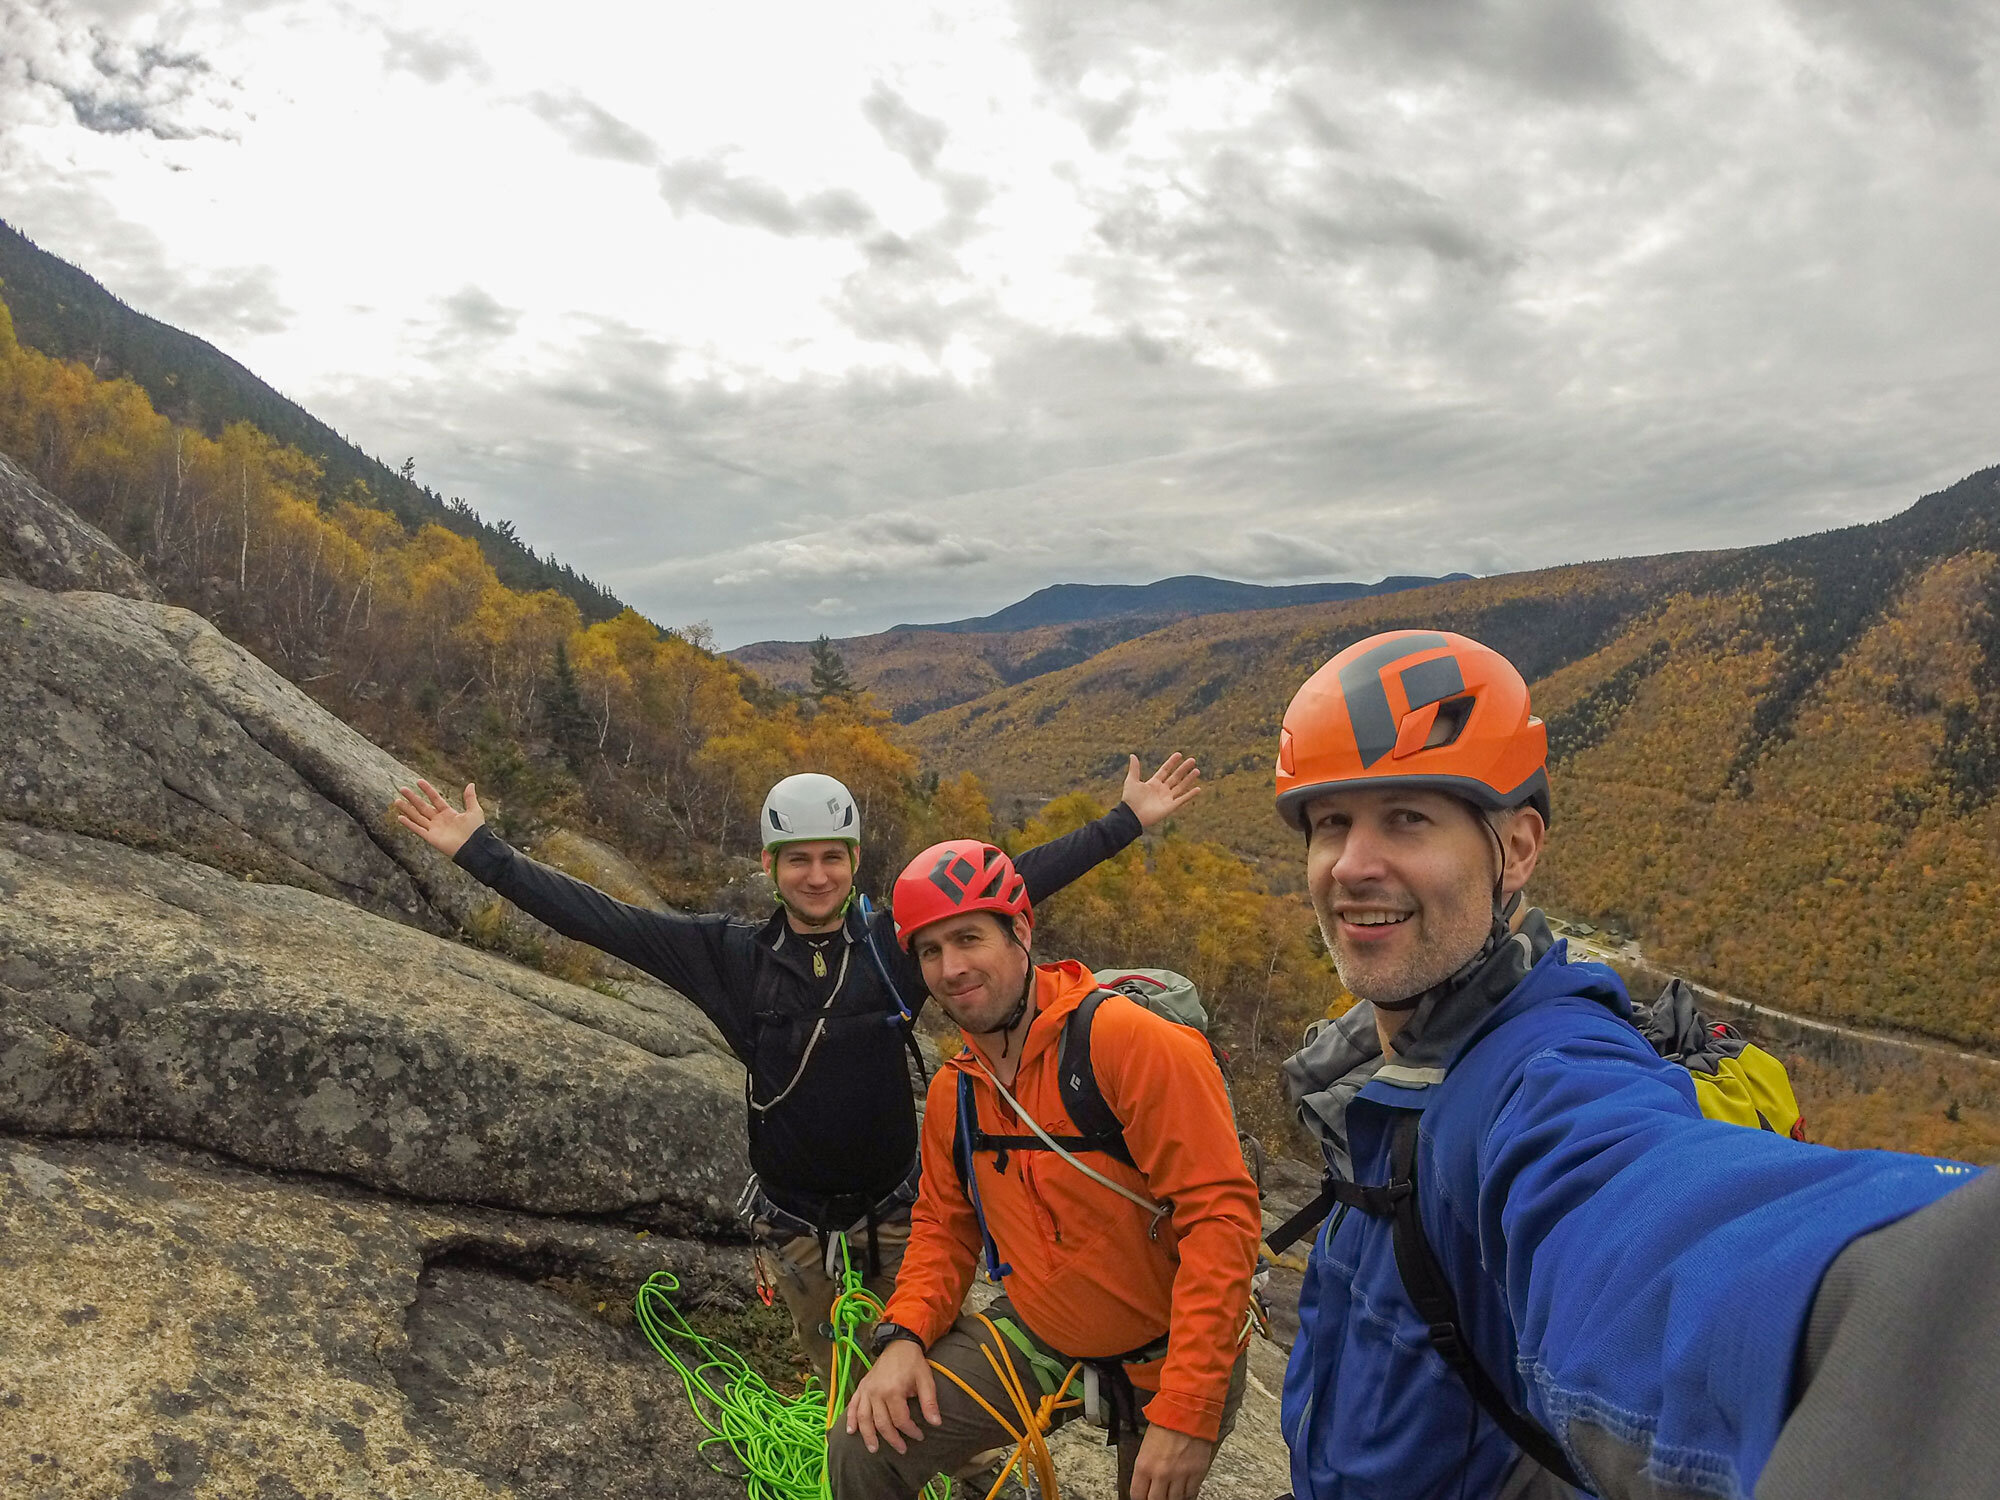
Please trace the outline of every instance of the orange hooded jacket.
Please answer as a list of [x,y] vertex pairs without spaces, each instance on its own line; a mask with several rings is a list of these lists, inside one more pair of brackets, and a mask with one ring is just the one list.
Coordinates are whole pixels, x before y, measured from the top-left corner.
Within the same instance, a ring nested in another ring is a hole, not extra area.
[[[1094,1019],[1090,1057],[1101,1092],[1122,1124],[1137,1169],[1097,1151],[1080,1157],[1111,1180],[1174,1208],[1152,1238],[1149,1215],[1046,1150],[1011,1150],[1002,1173],[992,1152],[977,1153],[973,1167],[988,1228],[1011,1271],[1004,1287],[1017,1313],[1041,1340],[1072,1357],[1112,1357],[1170,1335],[1165,1359],[1130,1369],[1135,1386],[1157,1393],[1145,1407],[1148,1421],[1212,1442],[1217,1436],[1231,1371],[1242,1342],[1261,1223],[1257,1192],[1241,1155],[1224,1085],[1203,1037],[1120,997],[1105,1000]],[[956,1321],[982,1248],[977,1219],[953,1163],[959,1074],[970,1074],[980,1129],[994,1134],[1032,1134],[999,1096],[983,1064],[969,1047],[941,1068],[929,1086],[921,1142],[922,1183],[907,1251],[885,1316],[932,1344]],[[1064,1018],[1098,986],[1089,969],[1073,961],[1037,966],[1037,1007],[1010,1092],[1051,1136],[1078,1134],[1059,1096],[1056,1055]]]

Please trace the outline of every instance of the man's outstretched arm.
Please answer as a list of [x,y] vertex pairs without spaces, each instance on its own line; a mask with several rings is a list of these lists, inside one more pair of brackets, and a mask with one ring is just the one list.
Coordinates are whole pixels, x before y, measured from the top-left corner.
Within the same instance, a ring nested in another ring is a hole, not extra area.
[[616,900],[593,887],[521,854],[488,829],[473,783],[465,787],[463,810],[455,809],[428,781],[420,780],[416,790],[401,788],[391,810],[402,824],[491,889],[562,935],[588,944],[655,977],[686,996],[715,1023],[732,1049],[742,1056],[748,1041],[730,999],[744,987],[731,982],[727,918],[655,911]]
[[1200,790],[1200,770],[1193,760],[1175,751],[1150,777],[1142,777],[1138,756],[1131,755],[1119,805],[1084,827],[1023,852],[1014,861],[1027,886],[1031,902],[1039,903],[1112,856],[1192,802]]
[[1798,1346],[1820,1277],[1848,1243],[1937,1199],[1971,1174],[1958,1164],[1876,1151],[1837,1151],[1701,1117],[1682,1075],[1608,1011],[1510,1069],[1477,1142],[1479,1169],[1467,1174],[1462,1151],[1438,1140],[1439,1188],[1480,1244],[1505,1247],[1496,1267],[1518,1335],[1521,1367],[1536,1369],[1530,1409],[1612,1493],[1632,1493],[1615,1476],[1675,1464],[1746,1492],[1753,1488],[1788,1413]]

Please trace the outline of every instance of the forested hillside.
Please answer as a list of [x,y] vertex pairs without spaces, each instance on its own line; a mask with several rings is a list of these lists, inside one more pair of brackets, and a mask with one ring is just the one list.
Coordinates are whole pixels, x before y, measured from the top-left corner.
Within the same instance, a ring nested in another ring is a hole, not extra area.
[[1297,868],[1297,847],[1270,813],[1270,769],[1281,712],[1297,683],[1335,651],[1374,630],[1417,625],[1463,630],[1503,650],[1525,669],[1551,733],[1556,823],[1537,889],[1550,908],[1637,936],[1654,962],[1779,1007],[1981,1045],[2000,1045],[2000,809],[2000,561],[2000,470],[1982,471],[1886,521],[1748,550],[1567,567],[1345,605],[1186,622],[1121,645],[1083,664],[921,720],[912,733],[935,765],[985,776],[1003,810],[1100,769],[1104,725],[1116,722],[1141,744],[1172,742],[1202,757],[1215,783],[1189,828],[1267,857],[1274,880]]
[[[898,722],[906,723],[1001,688],[1071,666],[1127,639],[1152,632],[1168,622],[1161,617],[1131,617],[1081,624],[1051,625],[996,634],[944,632],[908,628],[830,642],[856,683]],[[811,684],[812,646],[806,643],[764,642],[732,650],[730,657],[780,689],[805,692]]]
[[912,726],[912,738],[940,765],[976,767],[1002,805],[1033,803],[1103,765],[1104,725],[1111,724],[1138,745],[1174,743],[1200,753],[1211,787],[1188,820],[1191,829],[1272,861],[1275,875],[1290,880],[1297,846],[1270,811],[1270,777],[1280,716],[1293,688],[1342,646],[1373,631],[1416,626],[1457,629],[1495,644],[1537,677],[1589,652],[1709,563],[1709,553],[1572,566],[1530,574],[1444,584],[1418,592],[1340,604],[1187,620],[1122,644],[1076,666],[928,717]]
[[519,833],[556,820],[592,826],[672,877],[703,881],[717,852],[755,850],[755,808],[771,781],[806,766],[839,774],[859,796],[883,859],[864,873],[878,878],[901,850],[918,848],[978,790],[928,781],[864,706],[841,699],[822,704],[772,692],[693,638],[660,630],[630,610],[591,624],[565,593],[510,589],[474,542],[437,524],[407,525],[361,490],[329,503],[318,467],[306,454],[241,421],[211,437],[160,415],[140,387],[21,346],[0,302],[0,446],[89,521],[123,543],[168,599],[203,614],[350,723],[442,777],[476,778],[499,807],[502,830]]
[[77,360],[98,377],[127,378],[144,390],[157,413],[213,438],[231,423],[244,422],[309,457],[315,472],[310,484],[324,501],[365,495],[363,503],[386,509],[407,526],[433,523],[476,542],[501,581],[516,589],[554,588],[574,601],[586,621],[609,619],[623,607],[613,595],[555,558],[540,556],[516,538],[510,521],[487,522],[461,501],[448,501],[360,449],[210,344],[128,307],[81,270],[42,250],[0,220],[0,295],[7,300],[20,343],[61,360]]

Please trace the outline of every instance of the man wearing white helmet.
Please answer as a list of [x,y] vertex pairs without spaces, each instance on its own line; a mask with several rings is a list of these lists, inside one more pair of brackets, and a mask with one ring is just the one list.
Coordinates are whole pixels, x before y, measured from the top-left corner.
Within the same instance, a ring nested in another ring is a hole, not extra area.
[[[786,777],[769,791],[759,815],[764,864],[778,890],[779,910],[761,924],[719,915],[691,915],[630,906],[518,853],[486,828],[474,787],[466,786],[464,811],[455,810],[427,781],[402,792],[394,808],[402,822],[485,884],[563,935],[586,942],[658,978],[701,1007],[745,1066],[751,1179],[742,1202],[811,1361],[824,1380],[830,1361],[828,1315],[836,1288],[826,1268],[843,1236],[866,1267],[869,1289],[886,1298],[901,1259],[917,1185],[917,1120],[906,1056],[918,1056],[911,1025],[928,996],[920,971],[896,941],[889,915],[855,896],[862,816],[848,789],[831,776],[809,773]],[[1118,807],[1089,825],[1022,854],[1016,863],[1034,901],[1045,899],[1186,805],[1200,789],[1196,764],[1175,753],[1148,779],[1132,756]]]

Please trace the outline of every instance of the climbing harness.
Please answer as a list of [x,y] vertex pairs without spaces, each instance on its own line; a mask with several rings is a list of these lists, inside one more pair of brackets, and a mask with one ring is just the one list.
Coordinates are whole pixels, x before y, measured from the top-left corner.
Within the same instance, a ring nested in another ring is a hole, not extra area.
[[[713,1447],[726,1447],[744,1471],[748,1500],[831,1500],[825,1462],[828,1432],[843,1411],[861,1372],[873,1363],[862,1347],[862,1335],[882,1319],[884,1305],[864,1288],[861,1269],[847,1253],[844,1237],[836,1237],[841,1257],[841,1290],[830,1311],[833,1352],[831,1387],[822,1394],[813,1376],[799,1396],[785,1397],[756,1372],[739,1352],[694,1330],[671,1299],[681,1286],[671,1271],[657,1271],[640,1287],[634,1307],[643,1336],[680,1377],[696,1417],[710,1434],[698,1446],[705,1458]],[[983,1497],[994,1500],[1016,1471],[1043,1500],[1059,1500],[1053,1461],[1045,1441],[1058,1413],[1082,1406],[1082,1360],[1072,1364],[1051,1393],[1043,1394],[1017,1370],[1007,1333],[981,1313],[978,1319],[992,1337],[980,1347],[1014,1410],[1011,1421],[954,1372],[932,1360],[931,1369],[956,1384],[1005,1431],[1015,1449]],[[923,1489],[924,1500],[953,1500],[953,1481],[940,1476]],[[709,1459],[719,1473],[729,1470]]]

